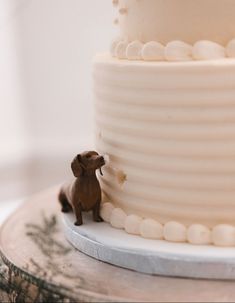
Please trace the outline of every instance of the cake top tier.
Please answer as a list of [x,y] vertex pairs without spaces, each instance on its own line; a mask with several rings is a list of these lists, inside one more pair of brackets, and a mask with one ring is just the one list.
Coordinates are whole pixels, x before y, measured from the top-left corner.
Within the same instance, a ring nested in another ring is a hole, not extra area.
[[114,5],[118,10],[118,17],[115,22],[120,25],[121,33],[121,38],[130,41],[138,40],[145,43],[151,41],[157,41],[164,44],[174,40],[181,40],[186,42],[192,44],[200,40],[208,40],[216,42],[222,45],[226,45],[229,41],[235,37],[235,0],[112,0]]

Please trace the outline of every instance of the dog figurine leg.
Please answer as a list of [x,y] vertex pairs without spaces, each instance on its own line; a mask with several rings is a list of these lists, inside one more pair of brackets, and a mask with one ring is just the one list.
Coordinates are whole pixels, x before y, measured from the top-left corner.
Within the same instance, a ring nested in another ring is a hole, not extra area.
[[81,203],[73,203],[73,207],[76,218],[76,223],[75,221],[74,225],[79,226],[81,226],[83,224],[82,215],[82,210],[80,204]]
[[103,222],[103,220],[100,215],[100,205],[101,203],[100,198],[95,205],[92,211],[93,211],[93,220],[96,222]]
[[73,210],[72,209],[72,208],[67,199],[67,197],[64,191],[62,190],[64,189],[62,189],[59,194],[58,198],[61,205],[61,210],[63,213],[67,213]]

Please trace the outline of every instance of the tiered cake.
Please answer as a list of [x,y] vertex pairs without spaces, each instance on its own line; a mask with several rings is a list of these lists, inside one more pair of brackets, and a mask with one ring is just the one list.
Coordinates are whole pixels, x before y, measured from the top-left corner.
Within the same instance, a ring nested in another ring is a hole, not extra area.
[[98,151],[109,156],[110,160],[106,168],[101,182],[106,198],[102,208],[102,217],[114,227],[125,229],[128,233],[142,236],[147,238],[203,245],[234,246],[235,242],[235,58],[235,0],[113,0],[118,16],[114,23],[121,25],[121,37],[112,43],[111,54],[97,55],[94,64],[94,85],[96,103],[97,145]]

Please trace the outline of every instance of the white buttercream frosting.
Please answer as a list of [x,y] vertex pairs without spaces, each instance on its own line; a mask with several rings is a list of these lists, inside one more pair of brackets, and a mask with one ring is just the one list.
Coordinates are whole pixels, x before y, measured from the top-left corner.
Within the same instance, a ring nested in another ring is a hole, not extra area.
[[110,52],[113,57],[117,57],[119,59],[137,60],[152,61],[172,61],[211,60],[229,58],[235,58],[235,39],[231,40],[226,46],[219,45],[219,44],[212,41],[202,40],[198,41],[193,45],[191,45],[182,41],[171,41],[164,46],[160,43],[155,41],[151,41],[144,44],[137,40],[132,42],[122,41],[120,38],[111,43]]
[[163,225],[158,222],[152,219],[146,219],[142,221],[140,227],[140,233],[142,237],[152,239],[159,239],[159,240],[163,239]]
[[196,60],[211,60],[224,58],[226,56],[225,49],[224,47],[218,44],[211,41],[199,41],[194,45],[193,50],[193,58]]
[[102,201],[103,203],[108,202],[109,202],[109,200],[107,196],[103,191],[102,193]]
[[165,58],[164,54],[165,52],[165,47],[161,44],[152,40],[144,45],[143,46],[141,54],[142,59],[146,61],[163,61]]
[[114,209],[114,207],[111,203],[107,202],[106,202],[102,204],[100,213],[102,218],[103,218],[104,221],[110,223],[111,219],[111,216]]
[[235,5],[234,0],[173,0],[120,0],[115,3],[116,13],[119,20],[120,32],[121,37],[130,41],[140,40],[144,43],[151,41],[158,41],[165,45],[171,41],[177,40],[181,40],[193,45],[200,40],[210,40],[224,46],[235,37],[235,30],[234,26],[235,14]]
[[[111,54],[120,59],[155,61],[163,60],[172,61],[201,60],[207,60],[220,59],[226,57],[234,57],[234,49],[235,29],[234,25],[235,15],[235,4],[234,0],[196,0],[137,0],[119,0],[114,2],[118,16],[115,20],[115,24],[120,25],[120,36],[119,41],[125,41],[126,50],[123,49],[124,44],[117,46],[116,42],[112,43],[111,50]],[[164,49],[165,55],[162,54],[164,44]],[[113,50],[117,47],[117,51]]]
[[229,247],[230,246],[235,246],[235,227],[227,224],[222,224],[216,225],[211,231],[207,226],[200,224],[193,224],[188,227],[181,223],[174,221],[167,222],[163,225],[157,221],[152,219],[143,218],[134,214],[127,215],[121,208],[115,208],[113,204],[109,202],[106,202],[101,205],[101,216],[105,222],[110,223],[114,228],[123,229],[129,234],[141,236],[148,239],[159,240],[163,239],[170,242],[187,242],[194,245],[208,245],[213,244],[217,246]]
[[125,231],[128,233],[135,235],[140,235],[140,226],[143,220],[141,217],[134,215],[128,215],[125,222]]
[[121,41],[120,39],[115,39],[111,44],[110,48],[110,52],[113,57],[116,57],[117,55],[117,49],[116,51],[118,43],[122,42]]
[[226,53],[227,57],[234,58],[235,58],[235,39],[231,40],[227,45],[226,49]]
[[124,229],[127,233],[157,240],[162,239],[173,242],[186,242],[197,245],[235,246],[234,208],[235,204],[235,97],[234,85],[235,71],[235,31],[234,25],[235,15],[235,4],[233,0],[148,0],[112,0],[118,14],[115,23],[120,25],[122,35],[111,44],[110,53],[121,61],[105,56],[97,57],[94,70],[95,82],[97,133],[97,148],[110,159],[106,163],[105,173],[101,181],[102,187],[107,194],[101,207],[101,217],[115,228]]
[[165,240],[172,242],[186,242],[187,238],[187,232],[186,227],[182,224],[177,222],[173,222],[173,221],[165,224],[163,234],[164,232],[164,236]]
[[212,243],[211,234],[211,230],[205,226],[203,225],[197,224],[193,224],[188,228],[187,235],[187,239],[189,243],[196,245],[205,245],[210,244]]
[[143,46],[143,44],[139,41],[135,41],[131,42],[127,47],[126,52],[126,58],[130,60],[137,60],[141,59],[141,53]]
[[[170,61],[205,60],[220,59],[226,57],[235,57],[234,43],[235,35],[234,23],[235,17],[235,4],[233,0],[218,0],[215,5],[214,0],[164,0],[121,0],[113,4],[118,8],[119,17],[115,19],[115,24],[120,24],[121,29],[120,38],[115,41],[111,44],[111,54],[120,59],[155,61],[165,60]],[[167,18],[163,16],[167,14]]]
[[103,156],[106,164],[109,164],[110,162],[110,158],[108,154],[106,154]]
[[119,208],[114,208],[111,214],[110,221],[111,225],[116,228],[121,229],[123,229],[125,226],[125,221],[127,217],[126,213],[121,209]]
[[114,52],[115,56],[120,59],[126,59],[126,50],[128,46],[128,43],[124,41],[119,41],[116,45]]
[[213,243],[217,246],[235,246],[235,227],[233,226],[222,224],[213,228],[212,235]]
[[172,41],[167,44],[165,48],[165,59],[168,61],[188,61],[192,60],[192,46],[182,41]]
[[[211,230],[222,223],[233,226],[235,215],[234,207],[235,203],[235,103],[234,99],[235,60],[188,61],[184,62],[149,62],[118,60],[106,55],[97,56],[94,66],[96,121],[97,135],[101,132],[102,136],[97,136],[97,150],[102,154],[109,155],[110,160],[104,168],[104,175],[101,179],[102,188],[115,208],[121,208],[124,212],[114,224],[124,229],[126,215],[135,215],[145,219],[151,219],[163,225],[171,221],[184,225],[187,230],[187,241],[203,243],[202,231],[193,227],[188,234],[188,228],[195,223]],[[125,176],[124,183],[117,181],[124,179],[117,176]],[[152,234],[145,230],[147,236]]]

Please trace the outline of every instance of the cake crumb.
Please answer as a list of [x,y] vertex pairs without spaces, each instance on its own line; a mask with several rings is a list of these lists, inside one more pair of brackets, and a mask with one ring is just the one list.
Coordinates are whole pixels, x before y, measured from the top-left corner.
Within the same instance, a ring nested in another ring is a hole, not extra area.
[[127,180],[127,176],[122,170],[118,170],[116,173],[116,177],[117,177],[118,184],[122,186]]

